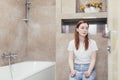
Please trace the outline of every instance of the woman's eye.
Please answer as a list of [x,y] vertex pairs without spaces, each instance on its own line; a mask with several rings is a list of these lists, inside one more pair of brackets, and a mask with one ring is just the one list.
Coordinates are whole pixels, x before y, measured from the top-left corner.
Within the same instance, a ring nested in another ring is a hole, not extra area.
[[81,27],[81,29],[84,29],[84,27]]

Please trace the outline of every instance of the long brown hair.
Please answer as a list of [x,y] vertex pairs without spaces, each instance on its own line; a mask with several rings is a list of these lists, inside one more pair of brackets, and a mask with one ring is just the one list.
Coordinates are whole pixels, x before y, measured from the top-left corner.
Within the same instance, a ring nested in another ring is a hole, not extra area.
[[[75,42],[75,47],[77,51],[80,46],[78,45],[80,45],[79,34],[79,33],[76,29],[79,28],[80,25],[84,23],[87,23],[88,25],[88,26],[90,25],[86,22],[88,21],[82,20],[80,20],[77,24],[75,30],[74,34]],[[88,33],[85,37],[85,41],[84,39],[85,45],[85,50],[87,50],[89,45],[89,40],[88,42],[89,37],[88,39]]]

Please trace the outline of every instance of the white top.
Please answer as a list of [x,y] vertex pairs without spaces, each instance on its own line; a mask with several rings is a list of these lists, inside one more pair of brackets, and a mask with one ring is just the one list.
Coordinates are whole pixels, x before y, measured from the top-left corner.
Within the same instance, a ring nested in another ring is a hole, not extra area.
[[74,55],[74,63],[81,64],[85,64],[90,63],[90,59],[91,55],[93,52],[94,51],[98,50],[97,46],[95,41],[91,39],[89,39],[89,45],[88,50],[85,51],[85,48],[83,43],[81,42],[80,41],[80,46],[78,50],[76,50],[74,40],[72,40],[69,42],[68,51],[72,51]]

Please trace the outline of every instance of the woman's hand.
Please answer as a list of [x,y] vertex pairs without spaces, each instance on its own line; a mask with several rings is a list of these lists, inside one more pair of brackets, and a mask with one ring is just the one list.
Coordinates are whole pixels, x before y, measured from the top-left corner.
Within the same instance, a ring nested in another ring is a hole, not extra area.
[[89,71],[85,71],[84,73],[85,77],[89,77],[91,74],[91,72]]
[[76,75],[76,71],[75,70],[71,70],[71,74],[70,72],[72,78],[73,77]]
[[96,51],[93,51],[92,55],[91,56],[91,62],[88,70],[84,72],[85,77],[89,77],[91,75],[92,71],[94,68],[96,60]]

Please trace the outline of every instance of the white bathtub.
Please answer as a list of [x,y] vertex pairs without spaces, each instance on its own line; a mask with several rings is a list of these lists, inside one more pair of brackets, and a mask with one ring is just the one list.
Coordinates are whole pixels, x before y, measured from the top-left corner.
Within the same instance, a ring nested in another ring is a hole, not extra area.
[[[11,73],[9,67],[10,66],[6,66],[0,67],[0,80],[51,80],[55,80],[55,62],[48,62],[44,61],[46,62],[42,61],[43,62],[39,61],[41,62],[37,61],[26,61],[28,62],[24,62],[13,64],[11,67],[12,75],[11,77]],[[13,79],[12,78],[13,75]]]

